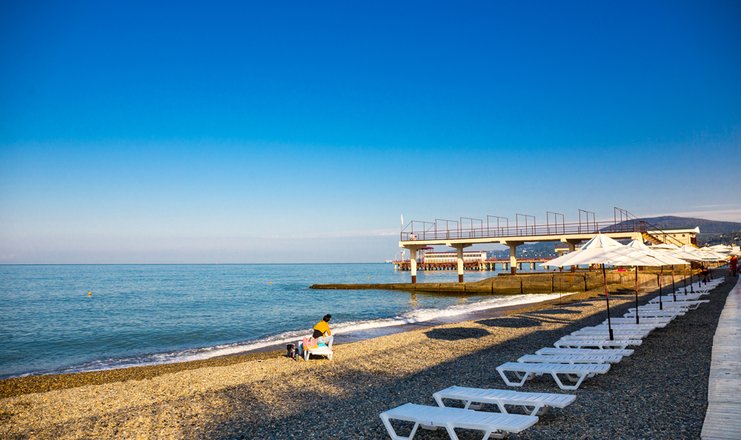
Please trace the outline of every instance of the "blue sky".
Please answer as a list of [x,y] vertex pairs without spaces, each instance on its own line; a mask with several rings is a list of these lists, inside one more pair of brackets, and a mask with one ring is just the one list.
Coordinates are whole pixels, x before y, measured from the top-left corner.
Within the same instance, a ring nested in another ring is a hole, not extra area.
[[28,263],[381,261],[398,252],[399,215],[420,220],[528,213],[545,222],[545,211],[563,212],[573,222],[579,208],[595,211],[598,217],[611,217],[615,205],[641,216],[675,214],[741,222],[739,167],[741,163],[741,3],[735,1],[657,2],[368,2],[294,2],[247,4],[240,2],[129,2],[4,2],[0,5],[0,224],[0,263]]

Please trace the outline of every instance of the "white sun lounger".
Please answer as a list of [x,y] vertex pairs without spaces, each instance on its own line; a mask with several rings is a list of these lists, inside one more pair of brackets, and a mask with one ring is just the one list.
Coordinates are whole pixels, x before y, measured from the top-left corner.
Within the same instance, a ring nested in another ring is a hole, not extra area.
[[[653,325],[659,328],[664,328],[669,323],[670,323],[673,317],[659,318],[645,318],[641,316],[639,325],[647,324]],[[610,323],[614,326],[623,325],[635,325],[635,317],[631,318],[620,317],[616,318],[612,318]],[[601,325],[607,325],[609,321],[605,320]]]
[[[560,339],[582,339],[580,340],[599,339],[603,338],[605,339],[609,339],[609,331],[606,327],[602,332],[593,332],[582,334],[572,334],[565,336]],[[613,327],[613,338],[617,340],[617,339],[624,340],[630,339],[637,340],[643,339],[643,336],[632,333],[625,333],[617,331]]]
[[680,288],[676,293],[678,299],[681,298],[699,295],[701,297],[710,295],[711,291],[710,289],[701,289],[695,288],[694,291],[690,290],[689,288],[685,290]]
[[523,392],[508,390],[474,388],[453,386],[432,394],[439,406],[445,407],[443,399],[457,400],[464,402],[464,410],[482,404],[495,404],[501,413],[508,414],[506,406],[518,406],[533,416],[546,413],[550,407],[563,408],[570,404],[576,399],[575,395],[568,394]]
[[[646,335],[659,327],[656,324],[648,322],[641,322],[638,324],[635,323],[635,318],[630,322],[612,322],[611,326],[614,331],[618,331],[624,333],[631,333],[629,332],[641,333],[646,332]],[[579,329],[577,332],[589,333],[595,331],[603,331],[610,328],[607,323],[605,323]]]
[[695,309],[701,305],[711,301],[706,299],[705,300],[699,299],[701,300],[688,300],[684,301],[680,300],[676,301],[665,301],[660,304],[658,302],[654,303],[649,302],[649,303],[639,306],[641,308],[659,308],[661,305],[664,308],[678,308]]
[[624,356],[611,354],[571,354],[549,355],[530,354],[520,357],[516,362],[539,363],[553,363],[576,364],[585,364],[592,363],[596,364],[607,363],[618,363]]
[[588,348],[611,349],[619,348],[620,349],[625,349],[630,346],[639,346],[643,342],[639,339],[622,339],[616,338],[611,341],[607,335],[603,338],[597,338],[587,339],[579,337],[565,336],[554,343],[554,346],[558,348]]
[[[643,320],[638,324],[635,323],[635,317],[633,320],[613,322],[611,324],[612,328],[624,332],[628,332],[632,331],[637,332],[651,332],[665,325],[665,323],[660,325],[650,322],[644,322]],[[592,330],[603,330],[609,328],[607,323],[603,323],[595,326],[582,329],[583,330],[587,329]]]
[[[639,307],[640,312],[648,314],[657,312],[674,318],[677,317],[682,316],[689,310],[685,307],[669,307],[667,306],[660,309],[657,305],[657,307]],[[626,312],[626,314],[634,314],[637,308],[633,307]]]
[[[657,306],[655,307],[644,306],[637,309],[642,317],[644,314],[659,313],[667,313],[676,315],[681,316],[685,315],[690,309],[687,307],[671,307],[665,306],[661,309]],[[637,308],[630,308],[626,314],[630,314],[635,315]]]
[[635,351],[631,349],[605,349],[583,348],[567,348],[545,347],[536,351],[535,354],[547,355],[570,354],[597,354],[601,353],[608,354],[613,354],[623,356],[631,356]]
[[[671,318],[673,319],[682,316],[687,312],[685,310],[670,309],[666,308],[662,310],[656,309],[645,309],[641,308],[638,314],[640,318]],[[636,311],[632,310],[628,312],[622,317],[635,319]]]
[[[658,327],[651,325],[647,327],[642,323],[638,325],[634,324],[620,323],[622,324],[612,324],[613,333],[622,335],[635,334],[638,339],[643,339],[649,335],[653,331],[657,329]],[[586,335],[593,334],[601,336],[605,335],[609,335],[609,326],[606,324],[592,328],[584,329],[576,335]]]
[[716,285],[711,286],[709,285],[707,286],[695,284],[691,287],[686,287],[688,288],[681,287],[676,290],[685,294],[695,294],[699,293],[704,294],[709,294],[711,290],[718,286]]
[[[645,329],[633,329],[629,328],[623,329],[622,326],[612,326],[614,337],[618,337],[625,339],[642,339],[648,336],[651,330]],[[609,329],[606,325],[604,328],[591,328],[581,329],[571,333],[570,336],[587,337],[596,337],[609,336]]]
[[[586,378],[591,377],[597,374],[603,374],[609,371],[611,365],[607,364],[570,364],[548,363],[532,363],[508,362],[497,367],[496,369],[504,381],[509,386],[522,386],[526,380],[544,374],[550,374],[561,390],[576,390]],[[513,382],[507,375],[507,373],[513,373],[519,379]],[[570,381],[572,384],[564,384],[561,378],[562,376]]]
[[[691,293],[678,292],[674,294],[665,295],[661,297],[661,302],[674,302],[674,297],[677,296],[677,301],[696,301],[700,299],[706,298],[710,293],[697,293],[699,292]],[[656,298],[652,298],[649,302],[659,302],[659,298],[657,296]]]
[[[696,310],[700,305],[711,302],[708,300],[689,300],[687,301],[675,301],[663,302],[663,309],[675,309],[673,308],[681,309]],[[640,306],[641,309],[646,308],[654,308],[659,309],[661,304],[657,303],[650,303]],[[633,308],[629,310],[636,309]]]
[[[675,296],[671,295],[667,296],[667,295],[662,296],[661,303],[681,303],[687,301],[692,301],[699,300],[706,295],[698,294],[693,294],[689,295],[678,295],[675,302],[674,297]],[[656,298],[649,300],[648,304],[659,304],[660,302],[657,296]]]
[[[451,439],[458,440],[455,429],[464,429],[479,430],[484,432],[482,440],[489,439],[492,434],[501,436],[506,433],[518,433],[538,422],[538,417],[533,416],[487,412],[481,412],[458,408],[428,406],[408,403],[381,413],[380,417],[392,440],[411,440],[420,426],[427,427],[441,427],[446,429]],[[392,425],[390,420],[400,420],[415,423],[408,437],[398,435]]]

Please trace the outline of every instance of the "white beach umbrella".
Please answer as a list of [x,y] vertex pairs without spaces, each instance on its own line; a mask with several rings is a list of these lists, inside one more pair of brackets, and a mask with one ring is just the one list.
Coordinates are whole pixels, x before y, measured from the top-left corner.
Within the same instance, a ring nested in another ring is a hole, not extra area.
[[679,248],[672,250],[668,250],[666,252],[675,257],[688,261],[693,261],[697,262],[704,261],[702,257],[698,255],[694,252],[690,252],[686,251],[681,248]]
[[716,251],[711,250],[701,249],[702,252],[711,257],[715,258],[715,261],[725,261],[728,257],[728,255],[724,253]]
[[[696,247],[689,245],[684,245],[669,253],[673,256],[687,261],[700,263],[708,261],[716,261],[715,258],[701,251]],[[694,292],[692,271],[690,269],[690,291]],[[687,287],[685,283],[685,292],[687,291]]]
[[[609,237],[599,234],[586,243],[578,250],[541,264],[546,267],[559,267],[589,264],[601,264],[608,319],[608,328],[610,339],[614,339],[611,323],[609,304],[609,291],[607,287],[605,265],[622,266],[660,266],[661,262],[636,249],[630,248]],[[637,294],[636,296],[636,307],[637,305]]]
[[[663,295],[662,288],[663,266],[672,266],[672,285],[674,300],[676,302],[676,297],[674,281],[674,271],[673,266],[678,265],[685,265],[689,264],[688,262],[679,258],[673,256],[668,252],[657,249],[653,249],[649,247],[641,240],[632,240],[627,246],[641,251],[652,257],[662,263],[661,265],[659,285],[659,309],[663,311],[662,293]],[[637,283],[638,269],[636,266],[636,291],[637,289]]]
[[[694,252],[690,251],[686,251],[679,247],[667,252],[672,256],[691,262],[700,262],[704,260]],[[690,269],[690,291],[695,292],[692,284],[692,272]],[[683,281],[685,293],[686,291],[687,293],[686,276]],[[692,247],[689,248],[692,249]]]
[[689,245],[683,245],[679,250],[694,256],[699,259],[695,261],[717,261],[719,256],[700,250],[699,248]]
[[[557,267],[572,266],[588,264],[601,264],[603,255],[605,250],[612,249],[624,248],[625,246],[613,239],[604,235],[598,234],[576,250],[541,264],[541,266],[548,267]],[[598,256],[597,261],[591,261]]]
[[[634,290],[635,294],[636,320],[636,324],[640,324],[640,319],[638,311],[639,307],[638,302],[638,295],[639,289],[638,284],[639,266],[663,267],[663,265],[667,264],[653,256],[652,253],[644,243],[640,240],[634,240],[626,246],[624,246],[633,252],[624,257],[622,265],[635,267],[635,286]],[[661,302],[661,290],[660,292],[660,309],[663,309],[663,305]],[[659,284],[660,290],[661,288],[661,284]]]
[[713,251],[720,252],[727,252],[731,250],[731,246],[729,245],[722,244],[718,244],[716,245],[706,245],[701,249],[709,249]]
[[731,253],[733,249],[732,246],[720,244],[719,245],[709,246],[705,246],[701,248],[703,251],[707,251],[715,253],[715,254],[727,256]]
[[679,247],[673,244],[669,243],[661,243],[654,245],[650,246],[651,249],[670,250],[675,250],[679,249]]
[[649,247],[640,240],[633,240],[625,246],[642,251],[648,255],[662,262],[664,266],[675,265],[685,265],[689,263],[686,260],[676,257],[662,248],[656,247]]
[[[676,258],[684,262],[683,265],[689,265],[691,261],[698,261],[694,255],[683,252],[677,246],[669,244],[670,245],[660,245],[652,246],[649,248],[659,253],[658,255]],[[676,290],[674,277],[675,275],[674,270],[674,265],[681,265],[678,263],[671,266],[672,283],[673,297],[676,302]],[[686,291],[686,277],[683,281],[685,289]]]

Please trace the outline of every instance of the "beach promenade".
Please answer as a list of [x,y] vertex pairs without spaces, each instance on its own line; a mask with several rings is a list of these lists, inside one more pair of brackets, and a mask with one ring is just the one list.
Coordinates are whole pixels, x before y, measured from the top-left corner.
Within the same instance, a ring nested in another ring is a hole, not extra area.
[[[605,320],[605,300],[594,292],[585,292],[557,301],[522,308],[505,315],[488,312],[470,321],[433,326],[420,326],[408,332],[335,346],[335,360],[292,361],[278,353],[216,359],[196,364],[182,364],[79,375],[7,381],[0,382],[0,438],[184,438],[379,439],[388,437],[379,417],[380,412],[408,402],[435,405],[431,393],[453,385],[488,388],[507,388],[494,370],[496,366],[553,344],[560,336]],[[578,399],[570,406],[543,416],[537,424],[512,439],[589,438],[699,439],[707,407],[708,384],[713,340],[727,294],[736,283],[731,278],[712,291],[710,303],[651,334],[631,356],[614,365],[609,374],[593,378],[574,391]],[[634,305],[632,293],[611,295],[612,316],[621,315]],[[560,392],[550,379],[528,381],[521,391]],[[444,431],[420,431],[418,439],[447,439]],[[475,432],[461,432],[461,439],[481,438]],[[641,295],[641,301],[648,301],[656,292]]]
[[703,440],[731,440],[741,438],[741,278],[729,294],[719,320],[717,330],[714,337],[712,357],[708,390],[708,408],[701,435]]

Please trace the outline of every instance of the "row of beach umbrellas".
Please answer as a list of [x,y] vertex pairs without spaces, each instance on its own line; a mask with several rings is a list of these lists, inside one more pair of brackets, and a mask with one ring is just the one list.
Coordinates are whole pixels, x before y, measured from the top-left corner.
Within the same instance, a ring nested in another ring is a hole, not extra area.
[[[638,306],[638,268],[644,266],[661,268],[660,278],[663,274],[663,266],[672,266],[672,285],[674,285],[674,279],[673,266],[687,265],[691,262],[705,262],[725,260],[727,256],[710,249],[704,250],[688,245],[679,247],[671,244],[665,244],[649,247],[640,240],[634,240],[626,245],[599,233],[577,250],[563,255],[541,264],[545,267],[559,267],[585,265],[600,265],[602,269],[604,289],[607,307],[609,338],[614,339],[610,318],[609,299],[609,292],[607,286],[605,266],[627,266],[636,268],[635,283],[635,292],[636,310]],[[660,279],[659,306],[663,310],[661,287],[662,283]],[[639,314],[636,312],[636,324],[639,324]]]

